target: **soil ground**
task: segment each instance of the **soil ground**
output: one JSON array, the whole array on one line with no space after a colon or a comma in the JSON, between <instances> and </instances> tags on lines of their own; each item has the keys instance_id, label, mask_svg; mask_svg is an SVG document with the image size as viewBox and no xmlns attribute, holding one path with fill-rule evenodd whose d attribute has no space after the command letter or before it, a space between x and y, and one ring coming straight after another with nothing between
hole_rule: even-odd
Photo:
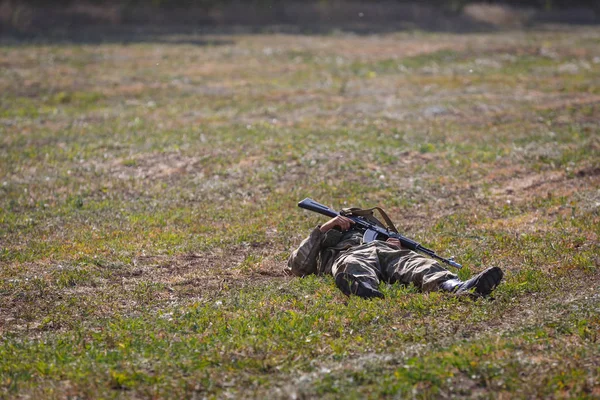
<instances>
[{"instance_id":1,"label":"soil ground","mask_svg":"<svg viewBox=\"0 0 600 400\"><path fill-rule=\"evenodd\" d=\"M483 397L487 398L600 397L600 298L598 291L600 204L600 31L597 27L541 26L531 30L460 34L413 31L372 34L163 34L104 43L2 40L0 50L0 391L5 398L236 397L246 398ZM342 295L329 277L293 278L284 273L288 253L324 218L296 208L297 201L309 196L334 208L381 205L405 235L465 265L459 274L464 279L490 265L500 265L506 276L492 298L477 300L382 283L383 300L367 301Z\"/></svg>"}]
</instances>

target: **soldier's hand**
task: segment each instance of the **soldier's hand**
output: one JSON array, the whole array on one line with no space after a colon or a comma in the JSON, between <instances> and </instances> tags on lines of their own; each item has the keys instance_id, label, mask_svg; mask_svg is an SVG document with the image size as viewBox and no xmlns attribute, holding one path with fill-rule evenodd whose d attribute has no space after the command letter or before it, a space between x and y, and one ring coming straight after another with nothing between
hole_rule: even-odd
<instances>
[{"instance_id":1,"label":"soldier's hand","mask_svg":"<svg viewBox=\"0 0 600 400\"><path fill-rule=\"evenodd\" d=\"M399 249L403 248L402 247L400 240L396 238L388 238L386 241L386 242L394 247L396 247Z\"/></svg>"},{"instance_id":2,"label":"soldier's hand","mask_svg":"<svg viewBox=\"0 0 600 400\"><path fill-rule=\"evenodd\" d=\"M320 227L320 231L324 233L330 230L335 227L338 227L341 231L345 231L349 230L354 223L352 220L346 217L339 215L330 220L324 224Z\"/></svg>"}]
</instances>

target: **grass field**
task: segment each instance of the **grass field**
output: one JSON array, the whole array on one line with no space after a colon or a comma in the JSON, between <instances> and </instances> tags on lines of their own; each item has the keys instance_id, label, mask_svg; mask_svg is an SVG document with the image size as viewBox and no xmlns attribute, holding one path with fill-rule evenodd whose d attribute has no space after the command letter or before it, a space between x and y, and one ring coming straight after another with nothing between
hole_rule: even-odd
<instances>
[{"instance_id":1,"label":"grass field","mask_svg":"<svg viewBox=\"0 0 600 400\"><path fill-rule=\"evenodd\" d=\"M367 397L600 398L600 30L596 27L556 27L529 31L458 35L411 32L376 35L174 35L144 42L91 44L1 42L0 54L0 398L363 398ZM476 300L439 293L420 294L414 287L382 286L387 299L370 301L342 296L331 277L290 278L283 273L288 253L325 217L299 210L295 204L307 196L333 207L381 205L406 235L465 265L463 279L493 264L504 269L506 278L492 299Z\"/></svg>"}]
</instances>

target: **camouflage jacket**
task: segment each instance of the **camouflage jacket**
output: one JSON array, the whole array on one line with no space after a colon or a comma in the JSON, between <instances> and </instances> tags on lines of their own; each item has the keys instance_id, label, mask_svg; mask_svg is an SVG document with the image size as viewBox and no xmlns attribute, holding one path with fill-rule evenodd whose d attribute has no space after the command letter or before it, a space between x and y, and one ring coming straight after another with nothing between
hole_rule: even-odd
<instances>
[{"instance_id":1,"label":"camouflage jacket","mask_svg":"<svg viewBox=\"0 0 600 400\"><path fill-rule=\"evenodd\" d=\"M332 265L339 256L345 251L362 243L362 235L360 232L353 230L342 232L336 229L332 229L325 233L320 232L320 226L316 226L307 238L303 240L298 248L292 252L288 260L288 267L287 271L297 276L304 276L312 274L331 274Z\"/></svg>"}]
</instances>

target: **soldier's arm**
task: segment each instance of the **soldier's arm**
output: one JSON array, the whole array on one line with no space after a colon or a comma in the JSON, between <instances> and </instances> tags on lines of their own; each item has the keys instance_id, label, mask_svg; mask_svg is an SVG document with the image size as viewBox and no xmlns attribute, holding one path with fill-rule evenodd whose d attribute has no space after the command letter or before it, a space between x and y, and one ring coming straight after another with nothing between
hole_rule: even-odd
<instances>
[{"instance_id":1,"label":"soldier's arm","mask_svg":"<svg viewBox=\"0 0 600 400\"><path fill-rule=\"evenodd\" d=\"M348 230L352 226L353 222L347 218L342 216L337 216L324 224L315 228L306 239L304 239L298 248L292 252L288 260L288 272L297 276L304 276L316 273L318 272L318 257L320 252L323 248L335 245L341 237L340 229L342 231Z\"/></svg>"},{"instance_id":2,"label":"soldier's arm","mask_svg":"<svg viewBox=\"0 0 600 400\"><path fill-rule=\"evenodd\" d=\"M288 267L287 271L292 274L298 276L304 276L316 273L317 271L317 258L321 248L321 244L324 234L320 231L320 227L315 227L308 237L303 240L298 248L294 250L288 259Z\"/></svg>"},{"instance_id":3,"label":"soldier's arm","mask_svg":"<svg viewBox=\"0 0 600 400\"><path fill-rule=\"evenodd\" d=\"M386 241L386 242L394 247L399 248L397 249L402 249L401 241L396 238L388 238Z\"/></svg>"},{"instance_id":4,"label":"soldier's arm","mask_svg":"<svg viewBox=\"0 0 600 400\"><path fill-rule=\"evenodd\" d=\"M338 215L327 222L320 227L321 232L325 233L336 227L340 229L341 231L345 231L349 230L354 223L355 222L350 219L342 215Z\"/></svg>"}]
</instances>

